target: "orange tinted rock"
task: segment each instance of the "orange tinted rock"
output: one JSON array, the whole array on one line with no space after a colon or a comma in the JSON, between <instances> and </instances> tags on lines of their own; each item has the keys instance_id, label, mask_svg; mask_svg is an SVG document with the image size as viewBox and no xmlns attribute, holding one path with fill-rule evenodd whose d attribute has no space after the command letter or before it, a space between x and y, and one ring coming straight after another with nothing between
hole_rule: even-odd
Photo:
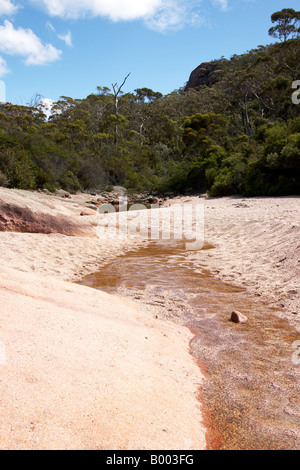
<instances>
[{"instance_id":1,"label":"orange tinted rock","mask_svg":"<svg viewBox=\"0 0 300 470\"><path fill-rule=\"evenodd\" d=\"M83 209L83 210L80 215L83 216L91 216L96 215L96 211L94 209L87 208Z\"/></svg>"},{"instance_id":2,"label":"orange tinted rock","mask_svg":"<svg viewBox=\"0 0 300 470\"><path fill-rule=\"evenodd\" d=\"M49 234L57 233L69 236L93 236L90 225L78 221L71 217L62 215L56 216L43 212L37 213L32 211L28 208L11 204L7 204L0 201L0 232L36 233Z\"/></svg>"},{"instance_id":3,"label":"orange tinted rock","mask_svg":"<svg viewBox=\"0 0 300 470\"><path fill-rule=\"evenodd\" d=\"M241 323L243 324L247 322L248 320L248 318L244 315L241 313L237 311L233 311L231 315L231 321L235 323Z\"/></svg>"}]
</instances>

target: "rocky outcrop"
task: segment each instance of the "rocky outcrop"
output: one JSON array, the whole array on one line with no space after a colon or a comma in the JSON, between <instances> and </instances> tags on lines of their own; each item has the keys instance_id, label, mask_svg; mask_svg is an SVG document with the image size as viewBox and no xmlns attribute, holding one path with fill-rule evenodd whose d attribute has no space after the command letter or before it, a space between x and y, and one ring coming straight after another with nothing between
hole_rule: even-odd
<instances>
[{"instance_id":1,"label":"rocky outcrop","mask_svg":"<svg viewBox=\"0 0 300 470\"><path fill-rule=\"evenodd\" d=\"M189 80L185 88L186 91L191 88L195 88L202 85L210 87L215 84L222 75L225 72L219 68L219 62L202 62L191 74Z\"/></svg>"},{"instance_id":2,"label":"rocky outcrop","mask_svg":"<svg viewBox=\"0 0 300 470\"><path fill-rule=\"evenodd\" d=\"M0 232L38 233L49 234L57 233L69 236L93 236L90 224L84 224L76 221L75 218L62 215L55 216L50 214L41 212L35 213L28 208L6 203L0 201Z\"/></svg>"}]
</instances>

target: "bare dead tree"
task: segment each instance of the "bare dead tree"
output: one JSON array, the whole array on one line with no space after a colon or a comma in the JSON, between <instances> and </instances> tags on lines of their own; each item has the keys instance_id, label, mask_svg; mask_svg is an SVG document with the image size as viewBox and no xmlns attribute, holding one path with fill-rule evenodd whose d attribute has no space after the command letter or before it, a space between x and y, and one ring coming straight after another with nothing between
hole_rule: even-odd
<instances>
[{"instance_id":1,"label":"bare dead tree","mask_svg":"<svg viewBox=\"0 0 300 470\"><path fill-rule=\"evenodd\" d=\"M131 73L129 73L124 79L121 85L119 87L117 83L113 84L112 85L113 90L114 94L114 111L115 117L117 118L119 111L119 97L122 91L122 89ZM116 119L115 128L115 135L114 142L116 146L117 144L118 128L117 119Z\"/></svg>"},{"instance_id":2,"label":"bare dead tree","mask_svg":"<svg viewBox=\"0 0 300 470\"><path fill-rule=\"evenodd\" d=\"M41 104L44 97L40 94L39 93L35 93L35 95L33 95L29 103L27 103L27 106L31 108L36 108Z\"/></svg>"}]
</instances>

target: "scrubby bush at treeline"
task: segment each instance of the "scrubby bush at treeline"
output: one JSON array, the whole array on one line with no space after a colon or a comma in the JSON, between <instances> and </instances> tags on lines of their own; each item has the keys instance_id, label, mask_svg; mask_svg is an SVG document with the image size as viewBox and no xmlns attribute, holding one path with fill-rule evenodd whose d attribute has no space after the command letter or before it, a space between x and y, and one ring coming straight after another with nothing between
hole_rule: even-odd
<instances>
[{"instance_id":1,"label":"scrubby bush at treeline","mask_svg":"<svg viewBox=\"0 0 300 470\"><path fill-rule=\"evenodd\" d=\"M227 60L223 58L217 61L219 70L223 71L214 85L187 90L183 88L164 96L147 88L137 89L134 93L120 94L117 111L114 93L107 87L98 87L97 92L84 99L61 98L54 106L52 116L47 121L40 106L27 107L8 104L0 106L0 185L25 189L45 188L51 191L60 188L71 191L104 189L107 185L122 185L134 192L149 191L182 193L187 192L208 192L212 197L239 194L247 196L272 196L300 194L300 104L292 103L292 84L300 78L300 39L291 39L274 45L263 46Z\"/></svg>"}]
</instances>

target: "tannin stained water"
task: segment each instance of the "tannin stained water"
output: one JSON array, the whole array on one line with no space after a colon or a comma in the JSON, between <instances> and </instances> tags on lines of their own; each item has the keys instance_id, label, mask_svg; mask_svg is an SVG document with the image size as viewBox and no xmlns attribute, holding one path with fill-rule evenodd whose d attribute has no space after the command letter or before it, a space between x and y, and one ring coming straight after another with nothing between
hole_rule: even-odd
<instances>
[{"instance_id":1,"label":"tannin stained water","mask_svg":"<svg viewBox=\"0 0 300 470\"><path fill-rule=\"evenodd\" d=\"M212 276L206 266L195 266L193 262L188 260L183 242L149 242L149 243L110 262L94 274L83 279L81 283L114 294L126 295L153 308L157 316L174 320L190 328L195 335L191 345L191 353L202 365L207 379L201 391L201 401L210 418L210 424L218 436L218 440L209 439L208 448L252 450L300 449L299 424L300 420L299 383L299 366L292 362L293 342L299 339L299 334L285 321L276 316L275 311L260 299L250 295L243 289L223 283ZM248 316L248 322L243 325L233 323L229 320L232 310L238 310ZM204 249L214 248L204 244Z\"/></svg>"}]
</instances>

